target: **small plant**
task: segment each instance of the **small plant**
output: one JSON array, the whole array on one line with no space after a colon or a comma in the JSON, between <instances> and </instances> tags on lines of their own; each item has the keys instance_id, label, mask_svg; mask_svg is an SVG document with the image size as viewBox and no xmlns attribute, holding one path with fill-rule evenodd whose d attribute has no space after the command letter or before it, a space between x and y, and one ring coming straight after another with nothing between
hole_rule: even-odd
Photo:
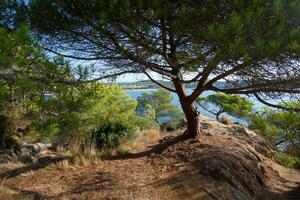
<instances>
[{"instance_id":1,"label":"small plant","mask_svg":"<svg viewBox=\"0 0 300 200\"><path fill-rule=\"evenodd\" d=\"M280 164L286 167L291 168L298 168L300 165L300 159L296 157L290 156L282 152L274 151L272 151L272 153L276 161Z\"/></svg>"}]
</instances>

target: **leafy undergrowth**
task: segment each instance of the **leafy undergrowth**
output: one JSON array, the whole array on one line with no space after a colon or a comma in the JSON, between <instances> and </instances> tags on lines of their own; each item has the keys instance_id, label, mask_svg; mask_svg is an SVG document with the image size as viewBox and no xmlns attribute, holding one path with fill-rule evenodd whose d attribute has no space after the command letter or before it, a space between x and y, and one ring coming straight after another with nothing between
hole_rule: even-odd
<instances>
[{"instance_id":1,"label":"leafy undergrowth","mask_svg":"<svg viewBox=\"0 0 300 200\"><path fill-rule=\"evenodd\" d=\"M30 166L19 166L15 169L10 170L2 186L5 193L17 197L25 194L24 198L62 200L67 199L138 199L142 200L149 199L170 199L174 200L185 199L223 199L233 200L272 199L299 199L300 173L296 170L283 167L274 161L272 151L264 141L253 132L236 125L224 125L218 122L205 119L202 123L203 133L198 139L186 139L182 136L176 136L183 131L172 132L166 137L165 133L161 133L156 130L142 133L136 143L129 143L119 148L124 149L122 155L115 153L101 160L96 159L91 153L81 154L74 157L54 158L47 160L47 164L37 164ZM161 135L165 139L160 139Z\"/></svg>"}]
</instances>

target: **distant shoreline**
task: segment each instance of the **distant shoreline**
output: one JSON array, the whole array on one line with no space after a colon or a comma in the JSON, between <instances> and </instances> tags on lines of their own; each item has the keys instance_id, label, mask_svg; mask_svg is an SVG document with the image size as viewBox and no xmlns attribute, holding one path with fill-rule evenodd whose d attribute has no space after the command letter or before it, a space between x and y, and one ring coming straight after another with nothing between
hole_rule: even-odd
<instances>
[{"instance_id":1,"label":"distant shoreline","mask_svg":"<svg viewBox=\"0 0 300 200\"><path fill-rule=\"evenodd\" d=\"M126 91L137 91L150 90L156 90L160 88L122 88Z\"/></svg>"},{"instance_id":2,"label":"distant shoreline","mask_svg":"<svg viewBox=\"0 0 300 200\"><path fill-rule=\"evenodd\" d=\"M122 83L118 83L118 85L122 86L124 90L137 90L154 89L159 89L160 87L156 84L151 81L139 81L137 82L132 82L128 83L124 82ZM166 81L158 80L159 83L166 86L166 87L173 88L174 88L173 83L169 81ZM196 88L197 84L198 83L194 83L190 84L187 84L186 87L187 89L191 89ZM221 87L224 87L225 83L220 81L220 82L216 83Z\"/></svg>"}]
</instances>

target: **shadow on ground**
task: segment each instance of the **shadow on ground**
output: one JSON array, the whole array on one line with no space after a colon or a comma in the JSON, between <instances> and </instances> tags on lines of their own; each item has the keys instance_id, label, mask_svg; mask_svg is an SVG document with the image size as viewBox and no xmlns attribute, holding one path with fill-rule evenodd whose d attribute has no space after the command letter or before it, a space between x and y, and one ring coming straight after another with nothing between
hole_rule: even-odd
<instances>
[{"instance_id":1,"label":"shadow on ground","mask_svg":"<svg viewBox=\"0 0 300 200\"><path fill-rule=\"evenodd\" d=\"M45 168L50 165L53 164L57 163L61 161L71 159L71 157L70 156L64 157L57 157L47 156L45 157L39 158L35 163L29 164L16 169L10 170L0 174L0 178L12 178L24 173L41 169Z\"/></svg>"},{"instance_id":2,"label":"shadow on ground","mask_svg":"<svg viewBox=\"0 0 300 200\"><path fill-rule=\"evenodd\" d=\"M131 159L138 158L142 157L149 156L152 154L160 154L170 146L171 146L182 141L190 139L190 137L186 134L183 134L176 136L170 138L172 139L168 140L167 140L160 143L152 146L148 146L149 150L144 151L136 153L130 153L126 155L119 155L107 157L104 158L107 160L116 160Z\"/></svg>"},{"instance_id":3,"label":"shadow on ground","mask_svg":"<svg viewBox=\"0 0 300 200\"><path fill-rule=\"evenodd\" d=\"M13 196L16 200L19 196L25 198L29 200L44 200L71 199L94 199L99 197L101 199L110 199L108 195L103 196L102 194L108 194L104 191L111 191L113 195L113 191L119 189L115 187L114 182L111 178L109 174L102 172L90 172L83 177L79 176L74 176L70 177L70 182L65 184L70 184L75 185L70 190L53 195L48 195L32 190L22 189L15 187L11 187L9 188L18 193L18 195ZM20 200L23 198L19 198Z\"/></svg>"}]
</instances>

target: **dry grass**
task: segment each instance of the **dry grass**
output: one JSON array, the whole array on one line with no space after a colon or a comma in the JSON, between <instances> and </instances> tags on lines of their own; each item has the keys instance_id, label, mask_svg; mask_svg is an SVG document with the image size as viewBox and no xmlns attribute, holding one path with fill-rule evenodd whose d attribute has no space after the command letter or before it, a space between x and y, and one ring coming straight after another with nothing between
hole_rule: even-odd
<instances>
[{"instance_id":1,"label":"dry grass","mask_svg":"<svg viewBox=\"0 0 300 200\"><path fill-rule=\"evenodd\" d=\"M144 130L137 133L137 137L133 140L122 144L117 147L114 149L109 149L101 151L101 157L104 158L109 158L114 156L118 156L127 155L131 153L135 153L140 152L145 150L149 145L158 143L159 139L166 133L162 132L159 128L151 128L153 129Z\"/></svg>"},{"instance_id":2,"label":"dry grass","mask_svg":"<svg viewBox=\"0 0 300 200\"><path fill-rule=\"evenodd\" d=\"M224 116L221 121L223 124L228 125L232 125L233 123L232 119L231 121L230 118L228 116Z\"/></svg>"},{"instance_id":3,"label":"dry grass","mask_svg":"<svg viewBox=\"0 0 300 200\"><path fill-rule=\"evenodd\" d=\"M60 169L66 169L76 167L81 167L86 166L92 164L99 164L101 161L101 157L108 157L118 155L126 155L133 152L137 152L141 151L145 149L147 145L157 143L161 137L164 133L158 128L152 128L154 129L144 130L138 133L136 139L132 141L122 144L115 149L111 150L107 150L99 152L94 145L87 144L80 140L72 140L68 141L68 145L67 149L62 146L58 146L57 153L61 156L71 157L67 159L61 161L54 164L54 166ZM4 171L9 170L20 168L26 166L16 157L2 164L0 162L0 170ZM33 175L29 172L24 175Z\"/></svg>"},{"instance_id":4,"label":"dry grass","mask_svg":"<svg viewBox=\"0 0 300 200\"><path fill-rule=\"evenodd\" d=\"M25 166L25 164L18 160L12 160L14 161L10 161L3 163L0 164L0 171L3 172L1 171L11 170Z\"/></svg>"},{"instance_id":5,"label":"dry grass","mask_svg":"<svg viewBox=\"0 0 300 200\"><path fill-rule=\"evenodd\" d=\"M142 150L144 150L147 145L157 143L164 133L158 128L151 128L153 129L144 130L137 133L137 136L135 140L122 144L116 149L116 153L120 155L125 155L131 152L138 152Z\"/></svg>"},{"instance_id":6,"label":"dry grass","mask_svg":"<svg viewBox=\"0 0 300 200\"><path fill-rule=\"evenodd\" d=\"M16 169L19 168L26 166L24 165L26 164L22 163L18 157L14 156L14 157L5 158L1 159L0 166L0 172L3 172Z\"/></svg>"},{"instance_id":7,"label":"dry grass","mask_svg":"<svg viewBox=\"0 0 300 200\"><path fill-rule=\"evenodd\" d=\"M11 195L12 197L12 192L9 188L4 186L4 185L1 184L0 187L0 199L4 199L2 200L7 199L12 199Z\"/></svg>"},{"instance_id":8,"label":"dry grass","mask_svg":"<svg viewBox=\"0 0 300 200\"><path fill-rule=\"evenodd\" d=\"M93 146L86 147L82 148L85 149L82 151L81 149L82 143L77 143L79 146L77 146L73 144L71 150L65 153L65 155L72 157L71 158L59 162L55 164L59 169L65 169L75 167L79 167L86 166L92 164L99 164L101 161L101 155L99 151Z\"/></svg>"},{"instance_id":9,"label":"dry grass","mask_svg":"<svg viewBox=\"0 0 300 200\"><path fill-rule=\"evenodd\" d=\"M37 199L32 196L30 195L22 195L18 194L9 188L5 186L1 186L0 184L0 200L32 200Z\"/></svg>"},{"instance_id":10,"label":"dry grass","mask_svg":"<svg viewBox=\"0 0 300 200\"><path fill-rule=\"evenodd\" d=\"M19 195L14 191L9 188L10 187L5 186L6 179L4 178L5 179L0 179L0 199L3 200L31 200L35 199L29 196L23 196Z\"/></svg>"}]
</instances>

